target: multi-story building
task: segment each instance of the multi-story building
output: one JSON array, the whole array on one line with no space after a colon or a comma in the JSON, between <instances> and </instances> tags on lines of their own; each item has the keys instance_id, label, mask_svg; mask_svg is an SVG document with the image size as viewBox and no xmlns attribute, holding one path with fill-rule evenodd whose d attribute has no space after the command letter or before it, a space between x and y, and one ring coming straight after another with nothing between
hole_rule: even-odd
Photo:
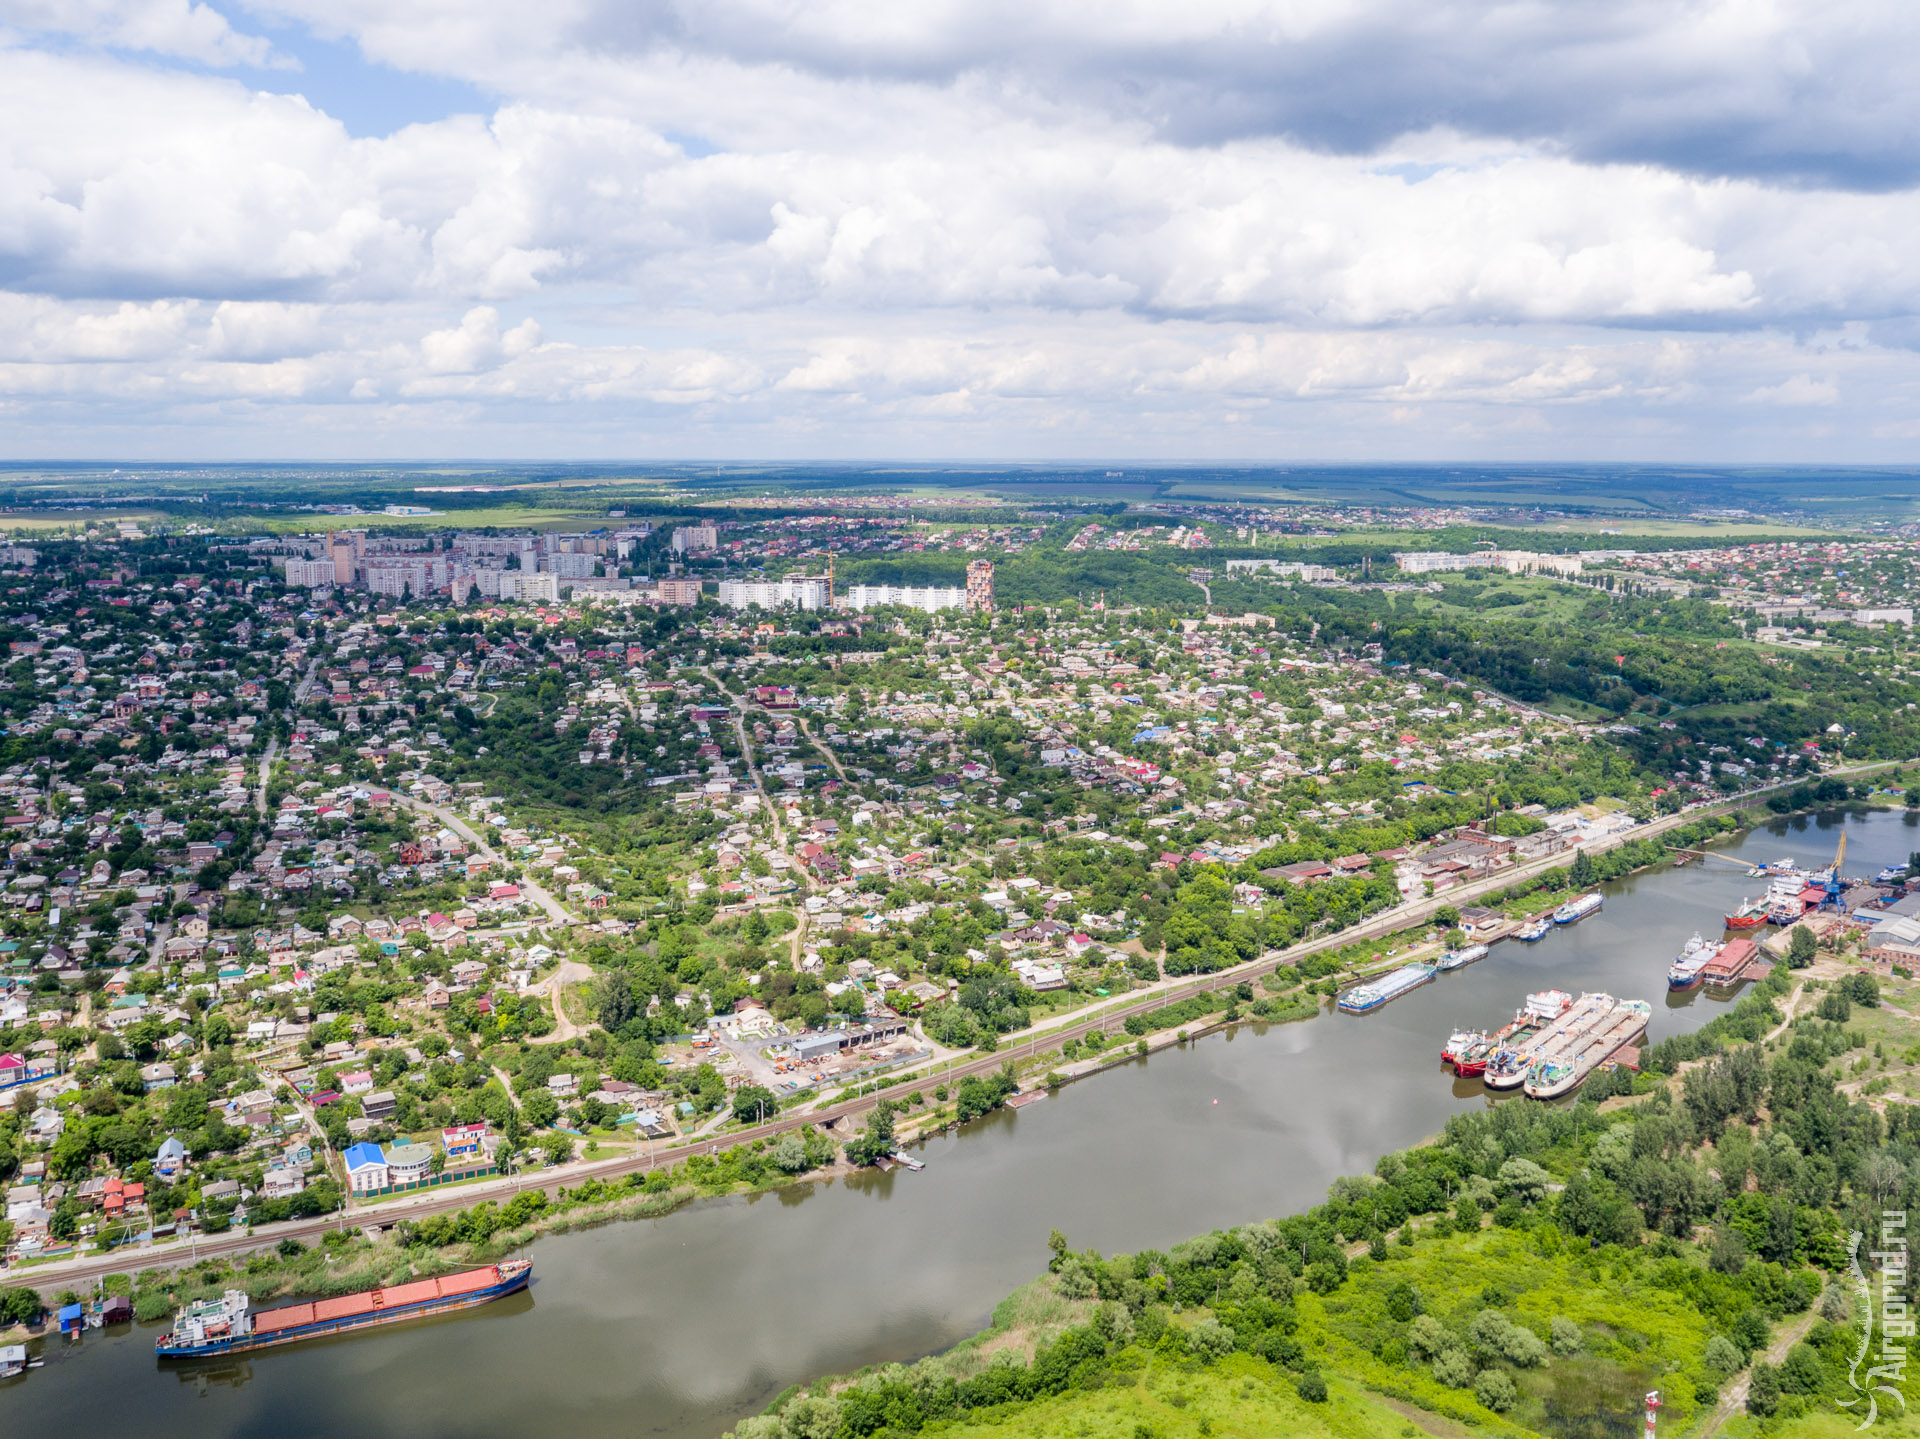
<instances>
[{"instance_id":1,"label":"multi-story building","mask_svg":"<svg viewBox=\"0 0 1920 1439\"><path fill-rule=\"evenodd\" d=\"M710 552L718 548L717 526L710 524L676 527L670 545L674 553Z\"/></svg>"},{"instance_id":2,"label":"multi-story building","mask_svg":"<svg viewBox=\"0 0 1920 1439\"><path fill-rule=\"evenodd\" d=\"M334 586L337 579L335 564L332 559L306 559L297 557L288 559L286 567L286 582L290 587L323 588Z\"/></svg>"},{"instance_id":3,"label":"multi-story building","mask_svg":"<svg viewBox=\"0 0 1920 1439\"><path fill-rule=\"evenodd\" d=\"M359 561L365 550L366 531L334 531L327 539L327 557L333 563L336 583L343 585L351 584L357 578Z\"/></svg>"},{"instance_id":4,"label":"multi-story building","mask_svg":"<svg viewBox=\"0 0 1920 1439\"><path fill-rule=\"evenodd\" d=\"M1254 558L1250 559L1230 559L1225 563L1228 573L1266 571L1279 577L1296 579L1308 583L1324 583L1336 579L1336 571L1330 567L1308 563L1279 561L1274 559Z\"/></svg>"},{"instance_id":5,"label":"multi-story building","mask_svg":"<svg viewBox=\"0 0 1920 1439\"><path fill-rule=\"evenodd\" d=\"M967 607L969 590L959 587L926 587L871 585L852 585L847 591L843 603L848 608L863 610L889 605L897 605L929 612Z\"/></svg>"},{"instance_id":6,"label":"multi-story building","mask_svg":"<svg viewBox=\"0 0 1920 1439\"><path fill-rule=\"evenodd\" d=\"M768 610L791 604L800 610L820 610L828 607L831 599L828 578L791 575L777 580L750 581L724 580L719 583L718 600L724 607L743 608L756 604Z\"/></svg>"},{"instance_id":7,"label":"multi-story building","mask_svg":"<svg viewBox=\"0 0 1920 1439\"><path fill-rule=\"evenodd\" d=\"M693 605L699 602L702 592L702 582L698 580L665 578L658 581L656 589L656 599L662 603Z\"/></svg>"},{"instance_id":8,"label":"multi-story building","mask_svg":"<svg viewBox=\"0 0 1920 1439\"><path fill-rule=\"evenodd\" d=\"M989 612L994 608L994 567L992 562L987 560L973 560L967 565L966 606L971 611Z\"/></svg>"}]
</instances>

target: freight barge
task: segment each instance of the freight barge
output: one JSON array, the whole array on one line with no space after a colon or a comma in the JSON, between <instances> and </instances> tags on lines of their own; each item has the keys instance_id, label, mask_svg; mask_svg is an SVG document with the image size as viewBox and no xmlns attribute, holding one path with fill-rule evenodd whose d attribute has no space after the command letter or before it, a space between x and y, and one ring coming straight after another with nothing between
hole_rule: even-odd
<instances>
[{"instance_id":1,"label":"freight barge","mask_svg":"<svg viewBox=\"0 0 1920 1439\"><path fill-rule=\"evenodd\" d=\"M1368 1013L1433 980L1437 972L1436 966L1416 963L1404 966L1378 978L1359 985L1339 996L1338 1009L1351 1014Z\"/></svg>"},{"instance_id":2,"label":"freight barge","mask_svg":"<svg viewBox=\"0 0 1920 1439\"><path fill-rule=\"evenodd\" d=\"M1554 912L1553 920L1556 925L1564 925L1574 923L1599 911L1603 905L1603 896L1597 892L1589 892L1565 903Z\"/></svg>"},{"instance_id":3,"label":"freight barge","mask_svg":"<svg viewBox=\"0 0 1920 1439\"><path fill-rule=\"evenodd\" d=\"M369 1327L435 1316L489 1303L528 1287L532 1261L514 1260L446 1276L254 1312L244 1291L228 1289L222 1298L191 1304L176 1317L173 1330L156 1341L156 1354L163 1359L218 1357L340 1334Z\"/></svg>"},{"instance_id":4,"label":"freight barge","mask_svg":"<svg viewBox=\"0 0 1920 1439\"><path fill-rule=\"evenodd\" d=\"M1519 1088L1527 1082L1536 1064L1573 1048L1594 1028L1605 1021L1615 1003L1609 995L1589 992L1567 1005L1535 1034L1519 1045L1504 1046L1492 1056L1482 1076L1484 1085L1490 1090L1501 1091Z\"/></svg>"},{"instance_id":5,"label":"freight barge","mask_svg":"<svg viewBox=\"0 0 1920 1439\"><path fill-rule=\"evenodd\" d=\"M1543 1100L1556 1099L1578 1088L1595 1069L1645 1034L1653 1009L1644 999L1609 1002L1608 1011L1600 1023L1587 1030L1573 1045L1564 1046L1552 1056L1536 1060L1525 1082L1525 1093L1530 1097Z\"/></svg>"}]
</instances>

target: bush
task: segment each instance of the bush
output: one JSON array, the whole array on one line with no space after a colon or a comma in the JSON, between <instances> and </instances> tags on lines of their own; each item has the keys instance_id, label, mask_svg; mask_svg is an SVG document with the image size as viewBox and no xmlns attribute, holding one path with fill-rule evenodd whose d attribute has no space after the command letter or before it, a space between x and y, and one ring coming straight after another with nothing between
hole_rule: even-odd
<instances>
[{"instance_id":1,"label":"bush","mask_svg":"<svg viewBox=\"0 0 1920 1439\"><path fill-rule=\"evenodd\" d=\"M1210 1315L1194 1325L1189 1332L1187 1340L1189 1351L1204 1362L1211 1362L1233 1352L1236 1345L1235 1332Z\"/></svg>"},{"instance_id":2,"label":"bush","mask_svg":"<svg viewBox=\"0 0 1920 1439\"><path fill-rule=\"evenodd\" d=\"M1435 1377L1440 1383L1457 1388L1465 1388L1474 1382L1474 1370L1472 1362L1464 1350L1459 1348L1449 1348L1435 1360L1433 1367Z\"/></svg>"},{"instance_id":3,"label":"bush","mask_svg":"<svg viewBox=\"0 0 1920 1439\"><path fill-rule=\"evenodd\" d=\"M1517 1391L1511 1378L1500 1370L1487 1370L1480 1374L1474 1384L1475 1396L1482 1405L1495 1412L1503 1412L1513 1405L1517 1397Z\"/></svg>"},{"instance_id":4,"label":"bush","mask_svg":"<svg viewBox=\"0 0 1920 1439\"><path fill-rule=\"evenodd\" d=\"M135 1319L142 1323L151 1323L164 1319L171 1314L173 1307L172 1303L164 1293L150 1292L137 1296L134 1306Z\"/></svg>"},{"instance_id":5,"label":"bush","mask_svg":"<svg viewBox=\"0 0 1920 1439\"><path fill-rule=\"evenodd\" d=\"M1328 1398L1328 1388L1322 1375L1316 1370L1310 1370L1299 1376L1295 1385L1297 1396L1308 1403L1326 1403Z\"/></svg>"},{"instance_id":6,"label":"bush","mask_svg":"<svg viewBox=\"0 0 1920 1439\"><path fill-rule=\"evenodd\" d=\"M43 1313L45 1308L37 1291L27 1287L0 1288L0 1325L7 1325L31 1323Z\"/></svg>"},{"instance_id":7,"label":"bush","mask_svg":"<svg viewBox=\"0 0 1920 1439\"><path fill-rule=\"evenodd\" d=\"M1739 1370L1744 1364L1744 1357L1736 1346L1724 1336L1716 1334L1709 1339L1703 1355L1703 1365L1723 1380Z\"/></svg>"},{"instance_id":8,"label":"bush","mask_svg":"<svg viewBox=\"0 0 1920 1439\"><path fill-rule=\"evenodd\" d=\"M1555 1316L1550 1323L1550 1344L1555 1353L1564 1357L1578 1352L1584 1339L1579 1325L1563 1316Z\"/></svg>"}]
</instances>

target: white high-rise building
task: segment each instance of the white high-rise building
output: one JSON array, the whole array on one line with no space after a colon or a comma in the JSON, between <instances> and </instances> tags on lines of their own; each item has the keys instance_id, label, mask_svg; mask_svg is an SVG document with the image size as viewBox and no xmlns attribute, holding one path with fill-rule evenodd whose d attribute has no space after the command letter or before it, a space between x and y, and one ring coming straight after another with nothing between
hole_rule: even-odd
<instances>
[{"instance_id":1,"label":"white high-rise building","mask_svg":"<svg viewBox=\"0 0 1920 1439\"><path fill-rule=\"evenodd\" d=\"M844 602L846 607L863 610L890 605L902 606L928 612L967 608L968 592L964 587L853 585L847 590Z\"/></svg>"},{"instance_id":2,"label":"white high-rise building","mask_svg":"<svg viewBox=\"0 0 1920 1439\"><path fill-rule=\"evenodd\" d=\"M670 545L674 553L700 552L710 552L718 548L717 527L710 523L694 526L682 526L675 528Z\"/></svg>"},{"instance_id":3,"label":"white high-rise building","mask_svg":"<svg viewBox=\"0 0 1920 1439\"><path fill-rule=\"evenodd\" d=\"M794 575L775 580L750 581L738 580L721 580L718 589L718 600L721 605L733 608L744 608L756 604L765 609L775 609L787 605L809 611L827 608L830 602L829 581L823 577Z\"/></svg>"},{"instance_id":4,"label":"white high-rise building","mask_svg":"<svg viewBox=\"0 0 1920 1439\"><path fill-rule=\"evenodd\" d=\"M321 588L332 587L337 581L334 562L330 559L289 558L286 567L286 583L291 587Z\"/></svg>"}]
</instances>

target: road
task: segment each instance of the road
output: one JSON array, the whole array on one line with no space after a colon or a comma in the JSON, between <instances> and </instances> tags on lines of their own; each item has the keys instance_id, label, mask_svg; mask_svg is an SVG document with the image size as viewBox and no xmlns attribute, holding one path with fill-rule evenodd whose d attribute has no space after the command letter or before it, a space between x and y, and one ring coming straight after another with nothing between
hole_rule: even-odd
<instances>
[{"instance_id":1,"label":"road","mask_svg":"<svg viewBox=\"0 0 1920 1439\"><path fill-rule=\"evenodd\" d=\"M1499 889L1565 862L1565 855L1500 871L1489 878L1386 913L1347 930L1196 979L1165 980L1118 1003L1057 1018L1043 1032L1047 1048L1112 1027L1135 1009L1159 1007L1250 979L1317 952L1424 923L1437 908ZM681 1142L610 1160L578 1162L545 1172L530 1186L526 1177L488 1181L410 1200L363 1206L355 1212L358 1224L413 1219L465 1208L486 1199L498 1199L532 1186L552 1190L593 1176L606 1179L677 1162L696 1152L773 1137L813 1124L833 1124L869 1109L879 1096L869 1095L802 1114L795 1113L718 1138ZM10 1276L45 1289L68 1287L132 1267L176 1267L206 1256L235 1254L270 1246L288 1237L307 1243L345 1222L342 1216L265 1226L251 1234L215 1236L172 1253L150 1249L34 1267ZM950 1064L938 1072L940 1083L993 1073L1025 1044L1038 1049L1042 1025L1006 1037L1002 1050ZM1709 814L1747 806L1769 791L1764 789L1660 819L1588 848L1602 852L1630 839L1649 838ZM1837 776L1893 766L1888 763L1832 773ZM1798 779L1769 789L1790 788Z\"/></svg>"},{"instance_id":2,"label":"road","mask_svg":"<svg viewBox=\"0 0 1920 1439\"><path fill-rule=\"evenodd\" d=\"M737 739L746 769L772 826L776 847L785 853L786 842L778 808L769 799L746 732L743 704L725 685L711 669L703 668L702 672L731 702L729 706Z\"/></svg>"},{"instance_id":3,"label":"road","mask_svg":"<svg viewBox=\"0 0 1920 1439\"><path fill-rule=\"evenodd\" d=\"M461 838L479 854L501 869L506 868L506 862L486 841L451 810L394 791L393 799L417 812L430 815ZM523 877L518 883L523 893L534 900L556 924L571 925L580 922L553 895L532 879Z\"/></svg>"},{"instance_id":4,"label":"road","mask_svg":"<svg viewBox=\"0 0 1920 1439\"><path fill-rule=\"evenodd\" d=\"M553 1032L529 1041L535 1044L548 1044L565 1042L588 1032L591 1027L576 1024L567 1016L564 1006L564 992L568 985L590 982L594 974L590 966L571 960L564 960L547 982L546 988L553 1012L556 1026Z\"/></svg>"},{"instance_id":5,"label":"road","mask_svg":"<svg viewBox=\"0 0 1920 1439\"><path fill-rule=\"evenodd\" d=\"M798 732L826 759L842 782L848 782L847 773L831 747L818 739L808 730L804 718L795 713L793 717Z\"/></svg>"}]
</instances>

